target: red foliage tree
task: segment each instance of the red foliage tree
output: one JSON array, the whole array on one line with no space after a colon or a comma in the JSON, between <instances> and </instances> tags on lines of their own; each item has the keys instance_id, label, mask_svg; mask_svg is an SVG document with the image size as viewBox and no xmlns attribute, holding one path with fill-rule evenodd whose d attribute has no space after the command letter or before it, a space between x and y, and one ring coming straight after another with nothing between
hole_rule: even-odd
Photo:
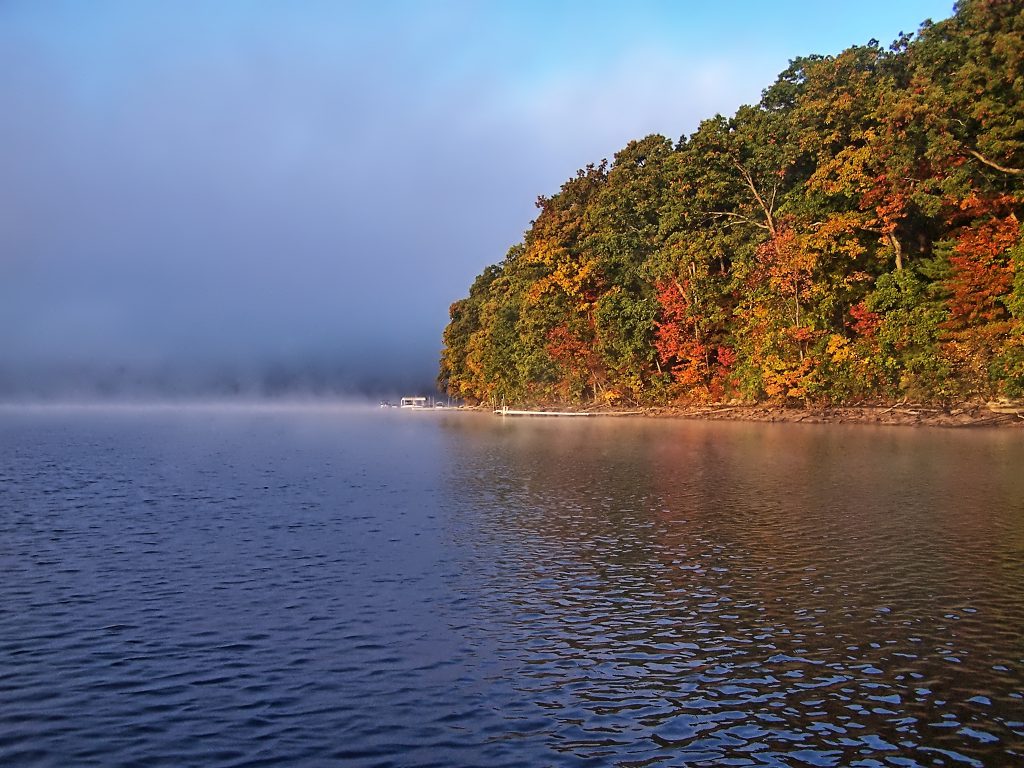
<instances>
[{"instance_id":1,"label":"red foliage tree","mask_svg":"<svg viewBox=\"0 0 1024 768\"><path fill-rule=\"evenodd\" d=\"M945 284L951 295L948 302L949 315L948 328L955 330L1005 320L1008 312L1001 299L1010 291L1013 281L1013 268L1007 253L1017 241L1020 225L1015 215L1011 214L1000 218L993 218L962 231L958 236L953 254L950 258L951 273Z\"/></svg>"}]
</instances>

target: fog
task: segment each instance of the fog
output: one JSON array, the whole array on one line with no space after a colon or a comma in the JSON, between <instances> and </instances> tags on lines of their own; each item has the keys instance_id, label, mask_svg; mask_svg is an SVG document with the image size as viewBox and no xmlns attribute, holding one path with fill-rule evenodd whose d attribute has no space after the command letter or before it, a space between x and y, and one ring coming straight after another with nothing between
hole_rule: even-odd
<instances>
[{"instance_id":1,"label":"fog","mask_svg":"<svg viewBox=\"0 0 1024 768\"><path fill-rule=\"evenodd\" d=\"M675 139L709 116L754 100L791 56L913 30L924 17L948 15L947 3L922 2L822 14L813 4L784 3L769 20L757 6L686 12L685 4L640 3L627 15L625 7L571 2L552 10L539 5L276 3L4 3L0 12L0 398L319 394L431 392L448 308L487 264L497 262L530 224L535 196L553 193L578 167L611 155L629 141L657 131Z\"/></svg>"}]
</instances>

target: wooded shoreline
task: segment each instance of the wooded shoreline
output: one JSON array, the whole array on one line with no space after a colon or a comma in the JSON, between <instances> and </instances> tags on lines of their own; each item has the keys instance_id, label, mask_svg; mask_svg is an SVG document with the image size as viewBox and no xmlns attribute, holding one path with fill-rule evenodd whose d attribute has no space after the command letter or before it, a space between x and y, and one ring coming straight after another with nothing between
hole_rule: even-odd
<instances>
[{"instance_id":1,"label":"wooded shoreline","mask_svg":"<svg viewBox=\"0 0 1024 768\"><path fill-rule=\"evenodd\" d=\"M988 401L1024 400L1024 94L1024 1L961 0L948 20L931 23L885 47L873 40L835 55L798 57L763 92L760 102L740 107L731 118L716 114L676 141L657 134L634 140L608 160L583 167L553 195L538 198L538 217L502 260L485 268L449 311L438 377L439 388L456 400L472 402L616 404L697 403L833 403L853 406L824 410L683 408L653 411L699 418L853 421L875 423L994 424L1016 420L986 411ZM892 403L971 403L934 412L923 406L887 409Z\"/></svg>"}]
</instances>

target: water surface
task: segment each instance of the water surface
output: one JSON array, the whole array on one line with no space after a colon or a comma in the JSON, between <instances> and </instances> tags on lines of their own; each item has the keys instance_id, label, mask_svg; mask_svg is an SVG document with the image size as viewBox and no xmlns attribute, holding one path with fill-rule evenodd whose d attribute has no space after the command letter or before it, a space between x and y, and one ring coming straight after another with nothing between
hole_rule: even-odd
<instances>
[{"instance_id":1,"label":"water surface","mask_svg":"<svg viewBox=\"0 0 1024 768\"><path fill-rule=\"evenodd\" d=\"M1024 762L1024 443L1017 432L627 420L504 420L481 414L404 413L333 408L24 408L0 410L0 765L253 766L837 765L852 766L1012 765Z\"/></svg>"}]
</instances>

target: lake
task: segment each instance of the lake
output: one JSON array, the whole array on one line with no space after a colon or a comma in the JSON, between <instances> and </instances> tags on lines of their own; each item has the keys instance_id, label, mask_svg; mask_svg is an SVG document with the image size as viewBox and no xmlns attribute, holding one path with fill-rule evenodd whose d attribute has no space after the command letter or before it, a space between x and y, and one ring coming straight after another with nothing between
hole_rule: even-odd
<instances>
[{"instance_id":1,"label":"lake","mask_svg":"<svg viewBox=\"0 0 1024 768\"><path fill-rule=\"evenodd\" d=\"M609 419L524 420L453 412L409 412L310 405L282 407L6 407L0 410L0 766L1004 766L1024 763L1024 443L1020 432Z\"/></svg>"}]
</instances>

